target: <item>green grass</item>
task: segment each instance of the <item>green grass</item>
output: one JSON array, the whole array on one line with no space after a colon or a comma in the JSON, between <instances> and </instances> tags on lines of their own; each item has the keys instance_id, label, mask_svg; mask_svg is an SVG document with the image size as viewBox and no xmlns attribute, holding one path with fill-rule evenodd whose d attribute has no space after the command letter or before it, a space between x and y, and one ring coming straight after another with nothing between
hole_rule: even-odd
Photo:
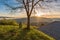
<instances>
[{"instance_id":1,"label":"green grass","mask_svg":"<svg viewBox=\"0 0 60 40\"><path fill-rule=\"evenodd\" d=\"M29 29L31 30L26 30L26 29L22 27L22 28L17 27L19 26L6 25L2 26L4 25L0 25L0 40L55 40L55 39L45 34L44 33L33 28Z\"/></svg>"}]
</instances>

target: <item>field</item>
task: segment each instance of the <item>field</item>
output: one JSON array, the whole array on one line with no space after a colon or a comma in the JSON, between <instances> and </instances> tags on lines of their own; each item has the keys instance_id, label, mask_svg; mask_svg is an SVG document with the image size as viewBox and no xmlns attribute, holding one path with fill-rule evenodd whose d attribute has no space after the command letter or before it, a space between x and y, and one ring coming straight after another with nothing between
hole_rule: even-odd
<instances>
[{"instance_id":1,"label":"field","mask_svg":"<svg viewBox=\"0 0 60 40\"><path fill-rule=\"evenodd\" d=\"M31 30L26 30L24 27L20 28L18 27L20 26L7 25L0 25L0 40L56 40L54 38L50 37L42 32L37 30L33 28L29 29Z\"/></svg>"}]
</instances>

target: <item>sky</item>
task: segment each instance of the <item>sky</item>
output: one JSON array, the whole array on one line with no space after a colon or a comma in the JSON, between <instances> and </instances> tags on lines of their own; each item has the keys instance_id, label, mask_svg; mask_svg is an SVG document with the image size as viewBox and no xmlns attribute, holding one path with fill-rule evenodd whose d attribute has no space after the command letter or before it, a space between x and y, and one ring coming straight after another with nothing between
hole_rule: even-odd
<instances>
[{"instance_id":1,"label":"sky","mask_svg":"<svg viewBox=\"0 0 60 40\"><path fill-rule=\"evenodd\" d=\"M41 2L41 4L44 9L41 9L39 6L36 10L38 14L39 13L42 15L55 15L56 17L56 15L60 16L60 0L49 0L47 3L47 0L44 1L46 2ZM8 7L3 3L6 3L13 7L20 6L22 5L20 4L19 6L19 2L18 4L15 0L10 0L4 1L6 0L0 0L0 16L4 16L15 17L26 17L26 12L25 14L24 9L21 13L21 9L18 9L18 11L14 13L12 11L12 14L10 9L9 11L9 7ZM51 1L52 1L52 2L51 3ZM20 11L20 12L19 13L19 11ZM32 13L32 15L33 15L33 14Z\"/></svg>"}]
</instances>

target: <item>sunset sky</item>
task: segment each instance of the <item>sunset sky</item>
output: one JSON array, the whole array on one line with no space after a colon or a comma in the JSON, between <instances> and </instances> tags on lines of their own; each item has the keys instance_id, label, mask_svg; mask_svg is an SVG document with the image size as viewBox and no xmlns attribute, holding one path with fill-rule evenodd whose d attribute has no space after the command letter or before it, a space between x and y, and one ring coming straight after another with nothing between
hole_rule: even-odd
<instances>
[{"instance_id":1,"label":"sunset sky","mask_svg":"<svg viewBox=\"0 0 60 40\"><path fill-rule=\"evenodd\" d=\"M60 16L60 0L51 0L47 2L46 3L47 0L44 1L46 2L41 2L42 7L44 7L44 9L42 9L39 7L36 9L37 13L41 15L46 15L44 16L49 15L54 15L52 16L56 15L54 16ZM12 16L17 17L26 17L26 15L25 11L20 12L18 12L22 10L20 9L17 10L19 11L13 14L13 12L11 13L9 9L8 11L9 7L8 7L4 4L5 2L14 7L19 6L19 3L18 5L15 3L18 3L14 0L10 0L4 1L6 0L0 0L0 16L9 16L10 18L10 16L14 17ZM51 1L52 1L52 2L51 3ZM32 13L32 15L33 15L33 14Z\"/></svg>"}]
</instances>

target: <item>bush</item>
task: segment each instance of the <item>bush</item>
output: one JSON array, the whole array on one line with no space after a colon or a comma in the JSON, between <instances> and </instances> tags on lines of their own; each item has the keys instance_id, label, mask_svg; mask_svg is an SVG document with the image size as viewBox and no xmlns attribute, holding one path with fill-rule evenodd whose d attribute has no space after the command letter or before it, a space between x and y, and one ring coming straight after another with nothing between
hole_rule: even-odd
<instances>
[{"instance_id":1,"label":"bush","mask_svg":"<svg viewBox=\"0 0 60 40\"><path fill-rule=\"evenodd\" d=\"M8 20L4 19L6 20L0 20L0 25L15 25L15 26L19 24L14 20Z\"/></svg>"}]
</instances>

